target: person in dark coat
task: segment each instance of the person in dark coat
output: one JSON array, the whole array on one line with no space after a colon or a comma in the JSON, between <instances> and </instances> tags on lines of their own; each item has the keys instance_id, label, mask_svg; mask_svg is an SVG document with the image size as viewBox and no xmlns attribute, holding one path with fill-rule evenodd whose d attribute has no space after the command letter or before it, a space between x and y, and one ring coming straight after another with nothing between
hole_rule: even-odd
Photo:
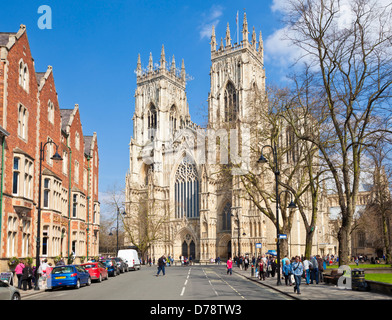
<instances>
[{"instance_id":1,"label":"person in dark coat","mask_svg":"<svg viewBox=\"0 0 392 320\"><path fill-rule=\"evenodd\" d=\"M23 268L22 278L22 282L23 290L26 291L28 286L30 291L32 289L32 285L33 271L30 264L28 263L26 263L24 270Z\"/></svg>"}]
</instances>

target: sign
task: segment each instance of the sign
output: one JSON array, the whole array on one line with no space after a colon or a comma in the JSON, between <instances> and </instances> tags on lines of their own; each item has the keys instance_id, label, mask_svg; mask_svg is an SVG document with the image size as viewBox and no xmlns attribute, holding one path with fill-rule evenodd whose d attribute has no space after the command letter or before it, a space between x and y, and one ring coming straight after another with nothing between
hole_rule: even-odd
<instances>
[{"instance_id":1,"label":"sign","mask_svg":"<svg viewBox=\"0 0 392 320\"><path fill-rule=\"evenodd\" d=\"M0 274L0 280L5 281L9 283L11 286L13 283L13 273L11 272L3 272L1 273Z\"/></svg>"},{"instance_id":2,"label":"sign","mask_svg":"<svg viewBox=\"0 0 392 320\"><path fill-rule=\"evenodd\" d=\"M287 234L279 234L279 239L287 239Z\"/></svg>"},{"instance_id":3,"label":"sign","mask_svg":"<svg viewBox=\"0 0 392 320\"><path fill-rule=\"evenodd\" d=\"M256 249L261 249L262 247L262 243L256 243Z\"/></svg>"}]
</instances>

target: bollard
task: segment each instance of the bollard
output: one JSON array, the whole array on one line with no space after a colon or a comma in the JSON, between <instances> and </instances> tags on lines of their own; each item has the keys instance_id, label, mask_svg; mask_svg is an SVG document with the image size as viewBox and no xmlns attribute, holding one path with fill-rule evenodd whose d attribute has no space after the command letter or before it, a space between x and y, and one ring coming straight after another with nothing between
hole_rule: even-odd
<instances>
[{"instance_id":1,"label":"bollard","mask_svg":"<svg viewBox=\"0 0 392 320\"><path fill-rule=\"evenodd\" d=\"M254 267L253 265L251 268L251 276L254 277L254 272L255 274L254 270L255 272Z\"/></svg>"}]
</instances>

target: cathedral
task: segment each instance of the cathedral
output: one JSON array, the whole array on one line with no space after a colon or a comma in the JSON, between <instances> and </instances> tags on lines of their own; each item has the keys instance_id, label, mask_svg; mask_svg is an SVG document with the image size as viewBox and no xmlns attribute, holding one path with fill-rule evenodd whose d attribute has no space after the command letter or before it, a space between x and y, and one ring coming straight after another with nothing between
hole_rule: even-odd
<instances>
[{"instance_id":1,"label":"cathedral","mask_svg":"<svg viewBox=\"0 0 392 320\"><path fill-rule=\"evenodd\" d=\"M214 27L212 27L211 46L210 89L208 96L208 123L205 129L191 121L186 93L187 76L183 59L181 68L177 68L174 57L168 62L163 45L159 64L154 64L150 53L148 66L143 68L139 54L136 71L135 109L133 117L133 134L129 146L130 157L129 168L126 178L126 212L129 220L142 216L147 217L132 224L133 232L126 232L127 246L141 242L143 234L149 233L148 239L151 244L146 255L158 259L161 255L172 256L177 261L181 256L190 257L198 261L206 261L218 257L223 259L240 254L260 255L276 248L276 228L243 194L239 181L241 169L228 176L222 173L222 168L227 168L227 154L222 146L238 142L237 150L242 150L240 159L242 171L258 162L247 151L256 138L251 126L245 125L254 112L261 113L266 110L252 110L254 97L265 93L265 77L262 34L257 35L254 28L250 37L245 13L242 28L242 41L232 43L229 25L227 25L226 36L217 43ZM297 214L291 232L289 251L291 255L303 253L305 241L302 218ZM273 173L267 177L266 187L274 188ZM217 138L220 143L216 146L213 145Z\"/></svg>"}]
</instances>

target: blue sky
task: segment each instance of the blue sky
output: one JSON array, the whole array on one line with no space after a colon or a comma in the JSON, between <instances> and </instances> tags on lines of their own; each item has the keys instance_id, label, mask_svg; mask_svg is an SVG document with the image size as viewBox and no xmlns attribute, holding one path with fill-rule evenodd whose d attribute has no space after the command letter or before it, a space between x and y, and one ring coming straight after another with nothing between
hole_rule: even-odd
<instances>
[{"instance_id":1,"label":"blue sky","mask_svg":"<svg viewBox=\"0 0 392 320\"><path fill-rule=\"evenodd\" d=\"M279 47L279 42L273 37L281 27L279 11L271 9L282 1L277 0L231 1L121 1L117 0L103 1L98 0L68 1L36 0L14 1L8 0L2 2L0 26L0 32L16 32L21 24L25 24L37 72L45 71L48 65L52 65L61 108L70 108L79 103L84 135L90 135L97 131L100 156L100 192L104 192L113 185L123 186L129 163L129 151L128 147L132 134L132 118L134 110L134 93L136 86L135 68L139 52L143 67L147 66L150 51L153 55L154 63L159 61L162 43L163 43L167 59L175 55L177 67L184 58L187 73L193 78L187 85L187 94L191 117L194 122L204 125L207 115L207 99L209 90L210 48L210 35L211 25L215 24L218 44L221 37L225 37L226 23L230 23L231 35L234 43L236 38L236 15L239 10L240 31L241 33L244 8L246 11L250 32L255 25L257 35L261 29L266 48L265 57L265 66L268 84L282 80L287 72L287 66L277 63L275 49ZM41 15L37 9L42 5L49 5L52 11L52 29L39 29L37 22Z\"/></svg>"}]
</instances>

